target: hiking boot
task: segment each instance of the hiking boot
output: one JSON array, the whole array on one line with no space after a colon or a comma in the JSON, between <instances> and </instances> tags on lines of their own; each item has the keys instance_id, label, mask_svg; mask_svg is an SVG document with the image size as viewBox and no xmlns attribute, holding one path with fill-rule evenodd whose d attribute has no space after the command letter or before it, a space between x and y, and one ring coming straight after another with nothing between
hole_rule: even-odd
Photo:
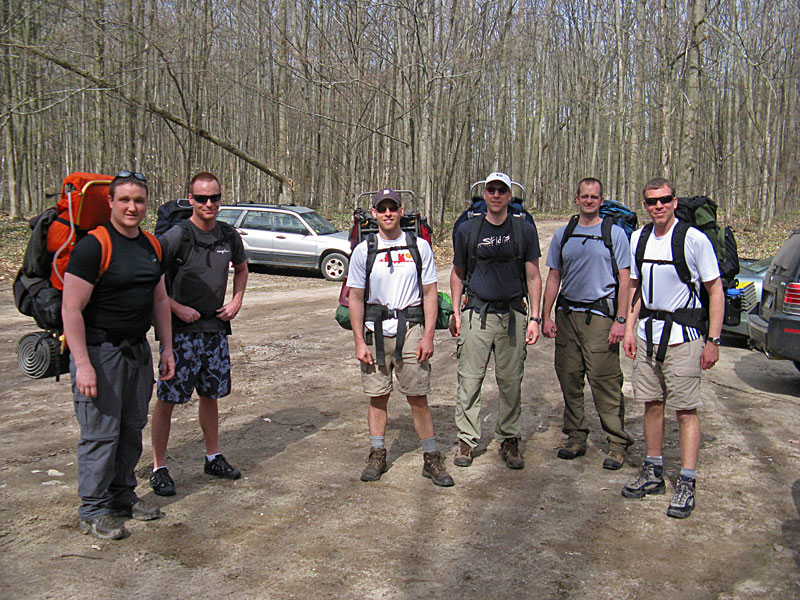
<instances>
[{"instance_id":1,"label":"hiking boot","mask_svg":"<svg viewBox=\"0 0 800 600\"><path fill-rule=\"evenodd\" d=\"M667 516L681 519L689 517L695 506L695 480L685 479L682 476L678 481L667 511Z\"/></svg>"},{"instance_id":2,"label":"hiking boot","mask_svg":"<svg viewBox=\"0 0 800 600\"><path fill-rule=\"evenodd\" d=\"M387 453L385 448L378 448L372 447L367 459L367 465L362 472L360 479L365 482L374 481L378 481L387 469L386 457Z\"/></svg>"},{"instance_id":3,"label":"hiking boot","mask_svg":"<svg viewBox=\"0 0 800 600\"><path fill-rule=\"evenodd\" d=\"M624 486L621 492L624 497L638 499L650 494L654 494L658 495L665 494L666 488L663 476L656 477L655 472L655 465L645 463L635 481L629 485Z\"/></svg>"},{"instance_id":4,"label":"hiking boot","mask_svg":"<svg viewBox=\"0 0 800 600\"><path fill-rule=\"evenodd\" d=\"M519 438L508 438L501 441L500 453L508 468L513 469L524 469L524 460L519 448Z\"/></svg>"},{"instance_id":5,"label":"hiking boot","mask_svg":"<svg viewBox=\"0 0 800 600\"><path fill-rule=\"evenodd\" d=\"M454 465L461 467L468 467L472 464L473 460L472 454L473 450L471 446L462 440L459 440L459 444L453 460Z\"/></svg>"},{"instance_id":6,"label":"hiking boot","mask_svg":"<svg viewBox=\"0 0 800 600\"><path fill-rule=\"evenodd\" d=\"M218 454L212 461L205 459L204 471L206 474L221 478L235 480L241 477L240 471L229 464L222 454Z\"/></svg>"},{"instance_id":7,"label":"hiking boot","mask_svg":"<svg viewBox=\"0 0 800 600\"><path fill-rule=\"evenodd\" d=\"M567 460L571 460L584 455L586 452L586 446L577 442L569 441L564 446L558 449L556 457Z\"/></svg>"},{"instance_id":8,"label":"hiking boot","mask_svg":"<svg viewBox=\"0 0 800 600\"><path fill-rule=\"evenodd\" d=\"M609 470L619 470L623 466L624 460L624 456L622 452L617 451L613 450L609 450L602 464L602 468Z\"/></svg>"},{"instance_id":9,"label":"hiking boot","mask_svg":"<svg viewBox=\"0 0 800 600\"><path fill-rule=\"evenodd\" d=\"M427 453L423 454L424 460L424 464L422 472L423 477L431 479L434 484L438 486L447 487L453 486L454 482L452 478L447 472L444 465L444 457L438 450L437 452Z\"/></svg>"},{"instance_id":10,"label":"hiking boot","mask_svg":"<svg viewBox=\"0 0 800 600\"><path fill-rule=\"evenodd\" d=\"M174 482L168 472L168 468L164 467L152 472L150 479L150 485L156 495L165 496L171 496L176 494Z\"/></svg>"},{"instance_id":11,"label":"hiking boot","mask_svg":"<svg viewBox=\"0 0 800 600\"><path fill-rule=\"evenodd\" d=\"M80 531L84 534L91 534L101 539L117 540L128 536L129 534L122 524L117 521L111 514L103 514L92 520L85 520L81 518L79 524Z\"/></svg>"},{"instance_id":12,"label":"hiking boot","mask_svg":"<svg viewBox=\"0 0 800 600\"><path fill-rule=\"evenodd\" d=\"M111 510L109 514L115 517L129 517L141 521L148 521L161 518L165 515L158 506L149 504L140 499L131 505L121 506Z\"/></svg>"}]
</instances>

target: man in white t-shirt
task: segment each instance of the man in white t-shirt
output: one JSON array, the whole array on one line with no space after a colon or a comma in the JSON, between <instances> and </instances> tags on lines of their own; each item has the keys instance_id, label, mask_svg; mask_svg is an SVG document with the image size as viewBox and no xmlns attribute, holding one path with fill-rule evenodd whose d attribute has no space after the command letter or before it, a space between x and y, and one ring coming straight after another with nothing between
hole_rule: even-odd
<instances>
[{"instance_id":1,"label":"man in white t-shirt","mask_svg":"<svg viewBox=\"0 0 800 600\"><path fill-rule=\"evenodd\" d=\"M377 481L387 469L385 438L388 399L392 390L392 372L396 374L399 390L405 395L411 407L415 429L421 441L424 459L423 476L431 479L435 485L447 487L455 484L446 470L442 453L437 451L432 416L426 400L430 385L430 359L433 354L433 340L437 315L437 275L431 247L427 241L401 229L401 219L404 213L399 193L389 188L377 191L373 198L372 216L377 220L379 235L371 234L355 248L351 256L348 275L350 319L355 341L355 354L360 363L363 390L371 397L368 415L371 448L361 481Z\"/></svg>"},{"instance_id":2,"label":"man in white t-shirt","mask_svg":"<svg viewBox=\"0 0 800 600\"><path fill-rule=\"evenodd\" d=\"M641 498L648 494L664 494L663 463L664 412L666 406L676 410L680 434L681 473L666 515L677 518L688 518L695 506L696 467L700 441L700 431L697 409L701 404L700 389L700 370L712 368L718 359L724 304L724 299L717 259L711 241L699 230L677 220L674 213L678 203L672 183L668 179L656 178L647 183L643 191L644 206L653 222L634 233L631 239L631 296L635 301L629 310L623 346L627 356L633 360L632 383L636 399L645 403L644 427L647 456L637 479L622 489L622 495L629 498ZM708 296L707 309L703 307L700 298L703 286ZM645 352L637 351L644 345Z\"/></svg>"}]
</instances>

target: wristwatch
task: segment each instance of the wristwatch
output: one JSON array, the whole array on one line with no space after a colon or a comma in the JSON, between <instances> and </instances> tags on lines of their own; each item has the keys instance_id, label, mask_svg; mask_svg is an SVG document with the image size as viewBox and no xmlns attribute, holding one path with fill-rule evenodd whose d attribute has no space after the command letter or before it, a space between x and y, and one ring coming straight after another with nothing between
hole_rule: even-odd
<instances>
[{"instance_id":1,"label":"wristwatch","mask_svg":"<svg viewBox=\"0 0 800 600\"><path fill-rule=\"evenodd\" d=\"M625 316L617 316L619 317L615 317L615 321L621 324L625 324L627 319L626 318Z\"/></svg>"},{"instance_id":2,"label":"wristwatch","mask_svg":"<svg viewBox=\"0 0 800 600\"><path fill-rule=\"evenodd\" d=\"M542 318L540 317L530 317L530 321L536 322L536 323L540 325L542 321Z\"/></svg>"},{"instance_id":3,"label":"wristwatch","mask_svg":"<svg viewBox=\"0 0 800 600\"><path fill-rule=\"evenodd\" d=\"M707 337L707 341L713 344L713 345L720 346L722 341L720 337L715 337L717 338L711 337Z\"/></svg>"}]
</instances>

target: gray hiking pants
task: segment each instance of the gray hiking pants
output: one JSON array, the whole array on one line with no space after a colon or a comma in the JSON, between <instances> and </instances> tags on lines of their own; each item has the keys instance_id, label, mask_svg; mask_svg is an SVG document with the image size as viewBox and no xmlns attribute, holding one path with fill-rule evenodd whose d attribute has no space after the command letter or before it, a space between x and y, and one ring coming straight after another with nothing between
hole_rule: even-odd
<instances>
[{"instance_id":1,"label":"gray hiking pants","mask_svg":"<svg viewBox=\"0 0 800 600\"><path fill-rule=\"evenodd\" d=\"M147 421L148 407L154 383L151 352L147 341L131 345L124 343L118 346L106 342L101 345L88 346L89 357L97 375L97 398L89 398L79 393L74 384L76 371L74 360L70 359L70 372L73 383L73 396L76 415L82 434L77 448L78 464L78 493L82 501L79 511L81 519L91 520L113 509L134 503L137 499L135 492L136 480L134 470L142 452L142 431Z\"/></svg>"}]
</instances>

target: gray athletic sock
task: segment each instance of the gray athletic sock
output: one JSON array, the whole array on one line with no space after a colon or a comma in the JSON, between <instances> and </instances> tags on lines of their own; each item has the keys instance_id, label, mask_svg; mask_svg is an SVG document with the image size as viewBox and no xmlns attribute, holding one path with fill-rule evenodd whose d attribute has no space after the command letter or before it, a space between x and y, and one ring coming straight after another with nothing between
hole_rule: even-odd
<instances>
[{"instance_id":1,"label":"gray athletic sock","mask_svg":"<svg viewBox=\"0 0 800 600\"><path fill-rule=\"evenodd\" d=\"M370 444L372 448L381 448L379 449L385 448L385 436L376 436L370 435Z\"/></svg>"},{"instance_id":2,"label":"gray athletic sock","mask_svg":"<svg viewBox=\"0 0 800 600\"><path fill-rule=\"evenodd\" d=\"M696 481L696 469L681 468L680 477L685 480Z\"/></svg>"},{"instance_id":3,"label":"gray athletic sock","mask_svg":"<svg viewBox=\"0 0 800 600\"><path fill-rule=\"evenodd\" d=\"M654 466L654 475L659 478L663 476L663 456L654 457L652 456L647 456L645 460L645 464L650 464Z\"/></svg>"},{"instance_id":4,"label":"gray athletic sock","mask_svg":"<svg viewBox=\"0 0 800 600\"><path fill-rule=\"evenodd\" d=\"M435 437L424 439L420 441L422 446L423 452L427 453L431 453L436 452L436 442Z\"/></svg>"}]
</instances>

